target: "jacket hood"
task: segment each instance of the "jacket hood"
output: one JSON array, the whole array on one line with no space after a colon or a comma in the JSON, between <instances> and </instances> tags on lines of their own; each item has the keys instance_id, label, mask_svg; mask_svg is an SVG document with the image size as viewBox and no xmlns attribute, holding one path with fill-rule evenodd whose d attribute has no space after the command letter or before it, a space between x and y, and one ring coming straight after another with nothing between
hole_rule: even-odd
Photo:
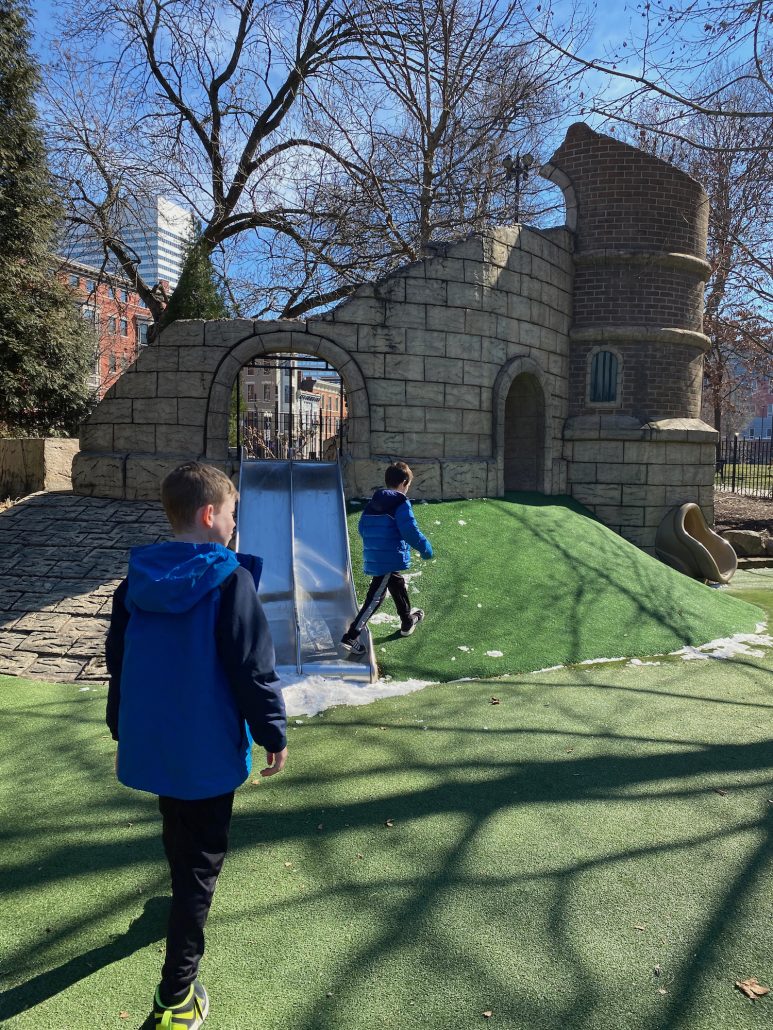
<instances>
[{"instance_id":1,"label":"jacket hood","mask_svg":"<svg viewBox=\"0 0 773 1030\"><path fill-rule=\"evenodd\" d=\"M208 593L218 588L239 566L236 555L220 544L213 543L197 544L173 541L131 548L128 575L128 599L139 608L147 611L175 614L189 611Z\"/></svg>"}]
</instances>

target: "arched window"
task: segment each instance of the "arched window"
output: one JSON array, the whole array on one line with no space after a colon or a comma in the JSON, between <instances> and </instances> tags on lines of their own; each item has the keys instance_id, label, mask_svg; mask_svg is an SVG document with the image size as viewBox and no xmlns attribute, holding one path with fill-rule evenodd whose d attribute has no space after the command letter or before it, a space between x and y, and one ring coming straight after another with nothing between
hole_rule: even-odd
<instances>
[{"instance_id":1,"label":"arched window","mask_svg":"<svg viewBox=\"0 0 773 1030\"><path fill-rule=\"evenodd\" d=\"M618 367L618 357L611 351L602 350L597 352L592 356L590 386L590 403L614 403L617 399Z\"/></svg>"}]
</instances>

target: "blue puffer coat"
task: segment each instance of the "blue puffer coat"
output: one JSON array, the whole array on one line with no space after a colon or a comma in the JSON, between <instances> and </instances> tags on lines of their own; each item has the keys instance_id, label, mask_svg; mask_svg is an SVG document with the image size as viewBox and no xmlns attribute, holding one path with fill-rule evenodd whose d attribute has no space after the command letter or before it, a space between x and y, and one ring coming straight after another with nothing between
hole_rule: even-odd
<instances>
[{"instance_id":1,"label":"blue puffer coat","mask_svg":"<svg viewBox=\"0 0 773 1030\"><path fill-rule=\"evenodd\" d=\"M398 490L382 489L375 492L361 516L358 528L363 541L364 557L364 570L367 575L376 576L408 569L411 563L410 546L414 547L425 560L433 556L432 546L427 538L421 533L415 519L410 501Z\"/></svg>"}]
</instances>

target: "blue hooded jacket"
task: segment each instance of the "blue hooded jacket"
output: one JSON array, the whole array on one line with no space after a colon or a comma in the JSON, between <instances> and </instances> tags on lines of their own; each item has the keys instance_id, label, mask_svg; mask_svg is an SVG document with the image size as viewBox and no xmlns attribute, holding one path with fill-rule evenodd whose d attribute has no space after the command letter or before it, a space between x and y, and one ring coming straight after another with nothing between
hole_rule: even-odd
<instances>
[{"instance_id":1,"label":"blue hooded jacket","mask_svg":"<svg viewBox=\"0 0 773 1030\"><path fill-rule=\"evenodd\" d=\"M391 489L381 489L376 491L360 517L358 530L363 540L364 570L367 575L377 576L409 569L411 562L410 547L414 547L425 560L433 556L432 546L427 538L421 533L415 519L410 501L399 491Z\"/></svg>"},{"instance_id":2,"label":"blue hooded jacket","mask_svg":"<svg viewBox=\"0 0 773 1030\"><path fill-rule=\"evenodd\" d=\"M285 713L274 667L274 654L266 619L258 600L253 573L259 574L259 565L248 572L234 554L219 544L194 544L175 541L131 549L128 577L116 591L106 653L111 679L108 698L107 723L118 742L118 779L127 786L157 794L190 800L216 796L233 790L249 776L251 763L249 727L255 740L272 752L285 747Z\"/></svg>"}]
</instances>

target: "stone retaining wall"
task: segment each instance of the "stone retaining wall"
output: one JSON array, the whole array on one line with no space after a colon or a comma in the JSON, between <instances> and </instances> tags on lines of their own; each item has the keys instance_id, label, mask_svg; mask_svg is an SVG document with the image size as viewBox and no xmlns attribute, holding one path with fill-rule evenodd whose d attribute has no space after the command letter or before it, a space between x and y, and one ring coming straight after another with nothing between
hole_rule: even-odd
<instances>
[{"instance_id":1,"label":"stone retaining wall","mask_svg":"<svg viewBox=\"0 0 773 1030\"><path fill-rule=\"evenodd\" d=\"M79 450L79 440L66 438L13 438L0 440L0 499L8 497L19 497L42 490L68 490L72 487L71 472L73 459Z\"/></svg>"},{"instance_id":2,"label":"stone retaining wall","mask_svg":"<svg viewBox=\"0 0 773 1030\"><path fill-rule=\"evenodd\" d=\"M564 456L569 464L569 493L591 510L602 522L645 550L654 551L655 534L667 511L686 502L699 503L709 524L713 524L713 487L717 432L698 420L669 418L641 427L636 419L617 416L579 416L569 420L565 431Z\"/></svg>"}]
</instances>

